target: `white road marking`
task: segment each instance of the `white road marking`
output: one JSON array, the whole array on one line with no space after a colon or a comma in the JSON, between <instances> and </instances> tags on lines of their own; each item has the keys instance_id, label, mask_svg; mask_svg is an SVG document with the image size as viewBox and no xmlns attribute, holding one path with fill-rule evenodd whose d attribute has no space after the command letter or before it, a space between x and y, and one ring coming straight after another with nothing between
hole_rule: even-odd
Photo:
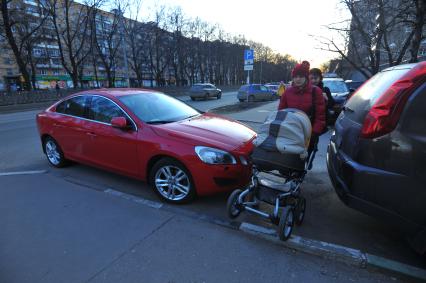
<instances>
[{"instance_id":1,"label":"white road marking","mask_svg":"<svg viewBox=\"0 0 426 283\"><path fill-rule=\"evenodd\" d=\"M5 172L1 173L0 171L0 176L5 176L22 175L28 175L39 174L43 174L47 172L46 170L37 170L33 171L27 171L9 172Z\"/></svg>"},{"instance_id":2,"label":"white road marking","mask_svg":"<svg viewBox=\"0 0 426 283\"><path fill-rule=\"evenodd\" d=\"M164 205L161 203L157 202L138 197L128 194L124 193L111 189L107 189L103 192L117 197L119 197L128 200L130 200L139 204L145 205L154 208L159 209Z\"/></svg>"}]
</instances>

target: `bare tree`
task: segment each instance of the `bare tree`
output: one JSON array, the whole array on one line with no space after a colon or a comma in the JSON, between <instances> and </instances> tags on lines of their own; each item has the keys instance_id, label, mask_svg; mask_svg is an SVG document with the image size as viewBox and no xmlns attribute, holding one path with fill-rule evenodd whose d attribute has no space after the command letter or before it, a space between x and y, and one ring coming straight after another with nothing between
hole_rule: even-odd
<instances>
[{"instance_id":1,"label":"bare tree","mask_svg":"<svg viewBox=\"0 0 426 283\"><path fill-rule=\"evenodd\" d=\"M187 25L187 21L180 7L174 7L169 10L167 17L169 30L172 34L172 43L170 46L170 63L173 69L174 76L177 85L182 85L184 77L184 70L186 62L184 58L184 39L183 32Z\"/></svg>"},{"instance_id":2,"label":"bare tree","mask_svg":"<svg viewBox=\"0 0 426 283\"><path fill-rule=\"evenodd\" d=\"M368 78L375 74L385 66L393 66L402 63L407 57L408 50L410 51L411 57L410 61L416 61L420 43L423 38L423 32L425 24L425 5L424 1L410 0L393 0L389 1L381 0L343 0L342 4L351 13L351 19L347 20L327 26L330 36L317 38L321 46L320 49L337 53L341 57L352 67Z\"/></svg>"},{"instance_id":3,"label":"bare tree","mask_svg":"<svg viewBox=\"0 0 426 283\"><path fill-rule=\"evenodd\" d=\"M33 55L33 51L35 44L39 43L41 39L41 30L46 21L47 16L43 2L37 0L33 1L35 5L28 6L23 2L11 0L2 0L0 4L0 9L2 16L0 24L3 35L7 40L9 46L13 53L17 64L24 80L24 87L27 91L35 87L35 61Z\"/></svg>"},{"instance_id":4,"label":"bare tree","mask_svg":"<svg viewBox=\"0 0 426 283\"><path fill-rule=\"evenodd\" d=\"M147 51L148 45L148 34L144 23L140 22L140 16L139 14L141 10L142 4L142 0L135 0L132 4L133 8L129 12L129 19L124 20L125 32L125 41L130 50L129 63L132 70L136 76L136 83L138 87L143 87L143 74L145 66L147 66L148 62L148 55Z\"/></svg>"},{"instance_id":5,"label":"bare tree","mask_svg":"<svg viewBox=\"0 0 426 283\"><path fill-rule=\"evenodd\" d=\"M169 56L170 52L171 37L167 30L167 23L165 17L165 7L161 7L155 12L154 21L149 23L147 31L149 36L149 44L148 48L150 65L152 71L156 82L160 86L165 84L165 80L164 75L166 69L169 65L171 56Z\"/></svg>"},{"instance_id":6,"label":"bare tree","mask_svg":"<svg viewBox=\"0 0 426 283\"><path fill-rule=\"evenodd\" d=\"M127 7L117 0L112 3L113 8L110 14L97 9L93 13L95 24L92 28L93 38L97 54L105 70L109 87L115 87L116 70L117 70L119 60L122 59L119 52L124 39L123 33L124 19L124 12Z\"/></svg>"},{"instance_id":7,"label":"bare tree","mask_svg":"<svg viewBox=\"0 0 426 283\"><path fill-rule=\"evenodd\" d=\"M83 75L84 63L90 52L90 35L89 33L90 15L94 6L83 5L73 0L52 0L50 3L50 13L55 32L56 42L59 48L61 62L64 68L71 78L75 89L79 87L79 81Z\"/></svg>"}]
</instances>

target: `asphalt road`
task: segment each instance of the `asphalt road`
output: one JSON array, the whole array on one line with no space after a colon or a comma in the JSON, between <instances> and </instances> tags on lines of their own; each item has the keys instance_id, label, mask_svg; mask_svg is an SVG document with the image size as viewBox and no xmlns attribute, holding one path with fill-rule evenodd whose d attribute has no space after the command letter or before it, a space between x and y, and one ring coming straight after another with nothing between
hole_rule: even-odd
<instances>
[{"instance_id":1,"label":"asphalt road","mask_svg":"<svg viewBox=\"0 0 426 283\"><path fill-rule=\"evenodd\" d=\"M355 268L344 264L297 252L247 234L160 209L153 208L69 182L52 174L48 173L39 175L1 176L0 201L0 282L14 283L39 282L229 282L404 282L404 280L372 270Z\"/></svg>"},{"instance_id":2,"label":"asphalt road","mask_svg":"<svg viewBox=\"0 0 426 283\"><path fill-rule=\"evenodd\" d=\"M31 111L0 115L0 139L2 144L0 148L0 172L36 170L45 170L49 173L28 178L12 177L5 183L4 179L0 180L2 193L11 194L8 198L0 197L0 209L8 210L8 203L14 203L15 196L21 194L26 196L29 191L31 197L38 198L30 188L39 188L41 195L49 194L57 188L65 188L76 185L87 190L98 191L110 188L119 191L142 197L146 199L158 201L157 197L147 185L135 180L79 164L74 164L63 169L51 168L42 153L34 118L37 111ZM346 207L339 201L331 186L325 167L325 150L329 135L321 136L320 149L316 157L314 168L307 176L303 189L308 201L307 212L304 224L296 228L294 233L305 237L324 241L339 244L425 268L425 260L413 253L404 240L400 232L391 226L364 215ZM185 210L209 215L218 218L226 218L225 211L226 194L205 198L199 198L193 203L180 207ZM247 125L256 129L270 111L276 108L276 101L258 108L229 115L231 117L245 121ZM223 95L221 100L215 100L187 102L197 108L204 111L216 107L225 105L236 101L236 93L228 93ZM252 216L243 215L242 220L264 226L271 227L268 223ZM256 246L258 242L250 238L247 244ZM56 180L61 180L62 184L55 184ZM34 203L35 199L31 199L27 202ZM269 251L265 246L265 255ZM200 276L196 281L203 281ZM28 231L22 234L32 234Z\"/></svg>"}]
</instances>

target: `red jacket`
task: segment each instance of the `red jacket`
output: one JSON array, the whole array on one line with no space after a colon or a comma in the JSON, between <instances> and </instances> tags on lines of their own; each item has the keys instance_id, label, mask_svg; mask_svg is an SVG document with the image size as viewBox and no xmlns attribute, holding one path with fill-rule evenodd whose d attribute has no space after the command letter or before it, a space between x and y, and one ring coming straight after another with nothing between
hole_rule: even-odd
<instances>
[{"instance_id":1,"label":"red jacket","mask_svg":"<svg viewBox=\"0 0 426 283\"><path fill-rule=\"evenodd\" d=\"M314 86L310 83L302 89L294 86L289 87L284 93L281 97L278 109L279 110L287 108L295 108L303 111L309 116L311 116L312 102L312 89L315 88L315 119L312 126L312 132L318 135L322 133L324 128L326 124L325 109L325 102L320 88Z\"/></svg>"}]
</instances>

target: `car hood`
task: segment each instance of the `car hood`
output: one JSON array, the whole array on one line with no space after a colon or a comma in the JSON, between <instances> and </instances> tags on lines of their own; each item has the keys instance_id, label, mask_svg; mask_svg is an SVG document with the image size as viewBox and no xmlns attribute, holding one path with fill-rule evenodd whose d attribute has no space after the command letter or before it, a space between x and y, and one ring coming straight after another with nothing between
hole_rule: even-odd
<instances>
[{"instance_id":1,"label":"car hood","mask_svg":"<svg viewBox=\"0 0 426 283\"><path fill-rule=\"evenodd\" d=\"M152 126L153 131L160 136L173 139L196 146L199 145L208 146L230 151L236 150L244 147L252 141L256 135L254 131L238 122L227 118L215 115L210 113L206 113L196 117L177 122Z\"/></svg>"}]
</instances>

